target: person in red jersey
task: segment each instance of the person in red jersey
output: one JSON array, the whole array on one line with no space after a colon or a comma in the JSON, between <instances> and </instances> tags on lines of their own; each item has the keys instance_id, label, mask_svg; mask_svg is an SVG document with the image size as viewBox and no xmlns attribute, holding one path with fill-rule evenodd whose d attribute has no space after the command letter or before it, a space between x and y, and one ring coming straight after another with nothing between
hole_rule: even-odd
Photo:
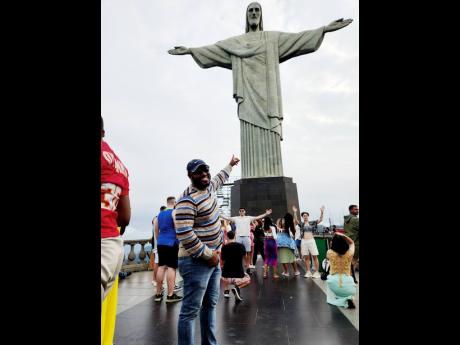
<instances>
[{"instance_id":1,"label":"person in red jersey","mask_svg":"<svg viewBox=\"0 0 460 345\"><path fill-rule=\"evenodd\" d=\"M101 305L114 283L121 269L124 256L123 249L123 240L117 228L118 227L125 227L129 224L131 215L129 192L128 172L126 168L110 147L103 139L105 135L103 120L101 116Z\"/></svg>"}]
</instances>

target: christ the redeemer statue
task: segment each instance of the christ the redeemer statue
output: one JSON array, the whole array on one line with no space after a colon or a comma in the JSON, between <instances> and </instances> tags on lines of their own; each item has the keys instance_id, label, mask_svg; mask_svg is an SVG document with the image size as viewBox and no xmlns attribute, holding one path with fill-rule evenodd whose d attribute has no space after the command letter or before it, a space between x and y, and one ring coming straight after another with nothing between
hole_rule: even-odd
<instances>
[{"instance_id":1,"label":"christ the redeemer statue","mask_svg":"<svg viewBox=\"0 0 460 345\"><path fill-rule=\"evenodd\" d=\"M190 54L201 68L220 67L231 69L233 74L233 95L238 105L238 115L241 125L241 150L242 178L283 176L280 141L282 140L282 122L283 118L279 64L293 57L314 52L320 47L325 33L338 30L350 24L353 19L339 19L326 26L313 30L309 30L298 33L290 33L270 31L263 31L262 10L260 3L254 2L247 7L246 18L246 34L229 38L212 45L196 48L176 47L168 52L173 55L181 55Z\"/></svg>"}]
</instances>

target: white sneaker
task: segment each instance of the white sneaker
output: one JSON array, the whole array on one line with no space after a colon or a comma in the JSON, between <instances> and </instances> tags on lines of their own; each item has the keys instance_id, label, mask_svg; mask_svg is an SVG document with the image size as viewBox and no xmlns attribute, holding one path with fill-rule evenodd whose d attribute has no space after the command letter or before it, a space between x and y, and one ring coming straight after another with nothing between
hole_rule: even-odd
<instances>
[{"instance_id":1,"label":"white sneaker","mask_svg":"<svg viewBox=\"0 0 460 345\"><path fill-rule=\"evenodd\" d=\"M299 270L298 272L297 270L294 274L295 276L299 276L300 274Z\"/></svg>"},{"instance_id":2,"label":"white sneaker","mask_svg":"<svg viewBox=\"0 0 460 345\"><path fill-rule=\"evenodd\" d=\"M311 271L307 271L305 275L304 276L305 278L309 278L313 276L312 275Z\"/></svg>"},{"instance_id":3,"label":"white sneaker","mask_svg":"<svg viewBox=\"0 0 460 345\"><path fill-rule=\"evenodd\" d=\"M155 280L154 282L152 279L152 284L155 288L157 284Z\"/></svg>"},{"instance_id":4,"label":"white sneaker","mask_svg":"<svg viewBox=\"0 0 460 345\"><path fill-rule=\"evenodd\" d=\"M318 273L320 272L315 271L312 276L312 278L321 278L320 274Z\"/></svg>"},{"instance_id":5,"label":"white sneaker","mask_svg":"<svg viewBox=\"0 0 460 345\"><path fill-rule=\"evenodd\" d=\"M289 273L282 272L282 275L286 277L289 277Z\"/></svg>"},{"instance_id":6,"label":"white sneaker","mask_svg":"<svg viewBox=\"0 0 460 345\"><path fill-rule=\"evenodd\" d=\"M243 301L242 297L240 295L240 289L238 287L234 287L231 289L234 295L235 295L235 299L239 301Z\"/></svg>"}]
</instances>

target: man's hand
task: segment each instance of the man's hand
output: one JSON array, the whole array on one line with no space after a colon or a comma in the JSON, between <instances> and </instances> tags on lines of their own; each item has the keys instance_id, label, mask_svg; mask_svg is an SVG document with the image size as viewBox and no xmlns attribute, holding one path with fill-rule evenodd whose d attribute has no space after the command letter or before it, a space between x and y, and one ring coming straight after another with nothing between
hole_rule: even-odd
<instances>
[{"instance_id":1,"label":"man's hand","mask_svg":"<svg viewBox=\"0 0 460 345\"><path fill-rule=\"evenodd\" d=\"M270 215L272 213L272 209L267 209L266 211L266 215Z\"/></svg>"},{"instance_id":2,"label":"man's hand","mask_svg":"<svg viewBox=\"0 0 460 345\"><path fill-rule=\"evenodd\" d=\"M218 265L219 261L219 252L215 251L213 251L213 256L208 260L207 261L209 267L214 267Z\"/></svg>"},{"instance_id":3,"label":"man's hand","mask_svg":"<svg viewBox=\"0 0 460 345\"><path fill-rule=\"evenodd\" d=\"M232 154L232 158L229 164L233 167L234 166L238 164L240 160L240 159L236 157L233 155Z\"/></svg>"},{"instance_id":4,"label":"man's hand","mask_svg":"<svg viewBox=\"0 0 460 345\"><path fill-rule=\"evenodd\" d=\"M292 209L295 214L298 210L296 207L297 206L292 206Z\"/></svg>"},{"instance_id":5,"label":"man's hand","mask_svg":"<svg viewBox=\"0 0 460 345\"><path fill-rule=\"evenodd\" d=\"M173 48L175 49L168 50L168 53L172 55L180 55L191 54L190 50L188 48L181 46L177 46Z\"/></svg>"},{"instance_id":6,"label":"man's hand","mask_svg":"<svg viewBox=\"0 0 460 345\"><path fill-rule=\"evenodd\" d=\"M325 209L325 206L322 206L320 209L321 214L323 214Z\"/></svg>"},{"instance_id":7,"label":"man's hand","mask_svg":"<svg viewBox=\"0 0 460 345\"><path fill-rule=\"evenodd\" d=\"M344 20L342 17L341 19L339 19L330 23L330 24L325 27L325 32L332 32L340 29L344 27L349 25L353 21L352 19L348 19Z\"/></svg>"}]
</instances>

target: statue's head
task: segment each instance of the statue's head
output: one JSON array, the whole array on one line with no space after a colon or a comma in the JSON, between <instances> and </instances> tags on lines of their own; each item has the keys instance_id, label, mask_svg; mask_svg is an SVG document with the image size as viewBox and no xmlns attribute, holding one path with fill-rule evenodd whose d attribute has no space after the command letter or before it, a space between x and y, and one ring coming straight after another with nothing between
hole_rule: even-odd
<instances>
[{"instance_id":1,"label":"statue's head","mask_svg":"<svg viewBox=\"0 0 460 345\"><path fill-rule=\"evenodd\" d=\"M262 9L260 4L256 2L253 2L248 5L246 13L246 33L250 31L263 31Z\"/></svg>"}]
</instances>

